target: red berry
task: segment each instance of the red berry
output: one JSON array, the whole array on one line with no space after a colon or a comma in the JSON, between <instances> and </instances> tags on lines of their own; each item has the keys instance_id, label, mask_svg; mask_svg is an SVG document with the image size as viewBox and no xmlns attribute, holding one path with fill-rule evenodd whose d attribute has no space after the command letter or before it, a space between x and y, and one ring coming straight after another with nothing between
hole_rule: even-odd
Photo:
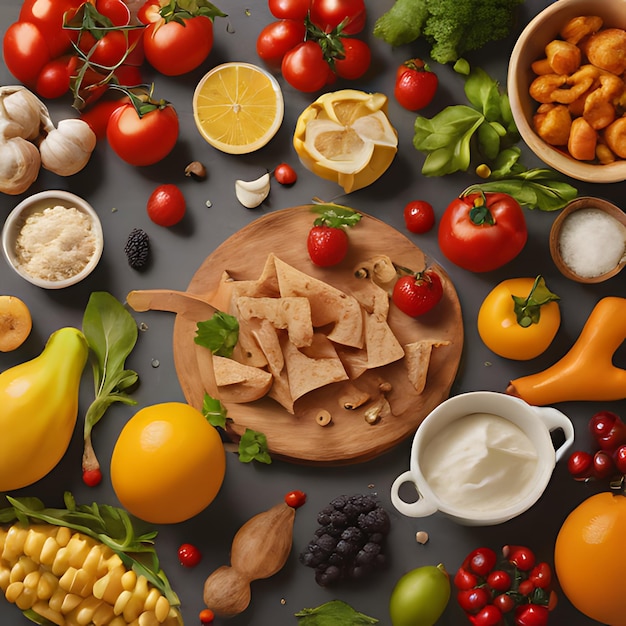
<instances>
[{"instance_id":1,"label":"red berry","mask_svg":"<svg viewBox=\"0 0 626 626\"><path fill-rule=\"evenodd\" d=\"M626 444L626 426L617 414L609 411L600 411L592 416L589 425L590 432L602 450L613 451L622 444Z\"/></svg>"},{"instance_id":2,"label":"red berry","mask_svg":"<svg viewBox=\"0 0 626 626\"><path fill-rule=\"evenodd\" d=\"M523 595L528 596L534 591L535 587L534 583L531 579L527 579L520 582L518 589L519 593Z\"/></svg>"},{"instance_id":3,"label":"red berry","mask_svg":"<svg viewBox=\"0 0 626 626\"><path fill-rule=\"evenodd\" d=\"M419 200L415 200L408 203L405 207L403 213L406 227L411 233L423 234L431 230L435 223L435 215L434 210L431 204L425 201Z\"/></svg>"},{"instance_id":4,"label":"red berry","mask_svg":"<svg viewBox=\"0 0 626 626\"><path fill-rule=\"evenodd\" d=\"M485 577L492 571L496 564L497 558L495 551L487 547L482 547L474 550L467 556L462 566L480 576Z\"/></svg>"},{"instance_id":5,"label":"red berry","mask_svg":"<svg viewBox=\"0 0 626 626\"><path fill-rule=\"evenodd\" d=\"M319 226L313 226L309 232L307 240L307 249L312 262L316 265L322 267L327 267L335 265L341 262L347 254L349 246L348 236L343 228L321 225Z\"/></svg>"},{"instance_id":6,"label":"red berry","mask_svg":"<svg viewBox=\"0 0 626 626\"><path fill-rule=\"evenodd\" d=\"M477 613L490 602L490 597L487 591L482 587L478 587L472 589L462 590L457 593L457 600L461 608L466 612L473 615Z\"/></svg>"},{"instance_id":7,"label":"red berry","mask_svg":"<svg viewBox=\"0 0 626 626\"><path fill-rule=\"evenodd\" d=\"M487 583L490 587L496 591L503 592L508 591L511 587L511 583L512 583L510 575L506 571L502 570L492 570L487 577Z\"/></svg>"},{"instance_id":8,"label":"red berry","mask_svg":"<svg viewBox=\"0 0 626 626\"><path fill-rule=\"evenodd\" d=\"M590 477L593 473L593 456L589 453L585 451L574 451L568 459L567 467L571 476L578 480L583 480Z\"/></svg>"},{"instance_id":9,"label":"red berry","mask_svg":"<svg viewBox=\"0 0 626 626\"><path fill-rule=\"evenodd\" d=\"M502 623L503 615L500 609L496 606L492 604L489 604L484 607L476 614L468 617L474 626L498 626Z\"/></svg>"},{"instance_id":10,"label":"red berry","mask_svg":"<svg viewBox=\"0 0 626 626\"><path fill-rule=\"evenodd\" d=\"M297 174L293 168L286 163L281 163L275 167L274 172L274 176L276 180L279 184L286 185L291 185L295 183L297 179Z\"/></svg>"},{"instance_id":11,"label":"red berry","mask_svg":"<svg viewBox=\"0 0 626 626\"><path fill-rule=\"evenodd\" d=\"M178 550L178 557L181 564L186 567L193 567L197 566L200 562L202 557L200 552L198 548L191 544L185 543L180 546Z\"/></svg>"},{"instance_id":12,"label":"red berry","mask_svg":"<svg viewBox=\"0 0 626 626\"><path fill-rule=\"evenodd\" d=\"M477 576L463 567L460 567L457 571L454 578L454 583L458 590L466 590L471 589L477 585L478 581Z\"/></svg>"},{"instance_id":13,"label":"red berry","mask_svg":"<svg viewBox=\"0 0 626 626\"><path fill-rule=\"evenodd\" d=\"M306 501L306 495L303 491L295 490L286 494L284 500L287 505L295 509L296 509L303 505Z\"/></svg>"},{"instance_id":14,"label":"red berry","mask_svg":"<svg viewBox=\"0 0 626 626\"><path fill-rule=\"evenodd\" d=\"M613 458L609 452L605 450L599 450L594 454L593 461L593 476L598 479L609 478L615 471L615 464Z\"/></svg>"},{"instance_id":15,"label":"red berry","mask_svg":"<svg viewBox=\"0 0 626 626\"><path fill-rule=\"evenodd\" d=\"M503 556L511 563L521 571L528 571L532 569L535 564L535 556L532 550L524 546L508 545L503 547Z\"/></svg>"},{"instance_id":16,"label":"red berry","mask_svg":"<svg viewBox=\"0 0 626 626\"><path fill-rule=\"evenodd\" d=\"M497 596L493 599L493 604L499 608L502 613L507 613L513 610L515 606L515 602L511 596L505 593Z\"/></svg>"},{"instance_id":17,"label":"red berry","mask_svg":"<svg viewBox=\"0 0 626 626\"><path fill-rule=\"evenodd\" d=\"M199 618L201 623L204 624L209 624L213 623L215 617L214 612L210 609L203 609L199 614Z\"/></svg>"},{"instance_id":18,"label":"red berry","mask_svg":"<svg viewBox=\"0 0 626 626\"><path fill-rule=\"evenodd\" d=\"M83 480L84 484L90 487L94 487L98 485L102 480L102 473L100 469L96 468L97 469L85 470L83 473Z\"/></svg>"},{"instance_id":19,"label":"red berry","mask_svg":"<svg viewBox=\"0 0 626 626\"><path fill-rule=\"evenodd\" d=\"M416 274L402 276L396 281L392 293L392 298L393 302L402 312L411 317L417 317L426 313L435 307L443 297L443 286L440 277L435 271L428 269Z\"/></svg>"},{"instance_id":20,"label":"red berry","mask_svg":"<svg viewBox=\"0 0 626 626\"><path fill-rule=\"evenodd\" d=\"M548 563L544 562L540 562L532 569L529 575L529 579L533 582L534 586L541 589L545 589L550 586L552 578L552 570Z\"/></svg>"},{"instance_id":21,"label":"red berry","mask_svg":"<svg viewBox=\"0 0 626 626\"><path fill-rule=\"evenodd\" d=\"M626 445L622 445L617 448L613 454L614 461L617 469L621 474L626 474Z\"/></svg>"},{"instance_id":22,"label":"red berry","mask_svg":"<svg viewBox=\"0 0 626 626\"><path fill-rule=\"evenodd\" d=\"M155 224L166 227L172 226L181 221L185 214L186 210L186 202L183 194L179 188L173 184L162 184L155 189L150 196L147 203L147 212L149 217Z\"/></svg>"},{"instance_id":23,"label":"red berry","mask_svg":"<svg viewBox=\"0 0 626 626\"><path fill-rule=\"evenodd\" d=\"M546 626L548 623L549 612L547 607L541 605L531 604L519 605L515 611L515 626Z\"/></svg>"}]
</instances>

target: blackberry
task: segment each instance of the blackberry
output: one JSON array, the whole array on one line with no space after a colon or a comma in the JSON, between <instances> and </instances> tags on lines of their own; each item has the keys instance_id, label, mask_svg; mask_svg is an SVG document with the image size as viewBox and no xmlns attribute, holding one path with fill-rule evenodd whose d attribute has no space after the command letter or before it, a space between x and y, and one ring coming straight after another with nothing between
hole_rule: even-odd
<instances>
[{"instance_id":1,"label":"blackberry","mask_svg":"<svg viewBox=\"0 0 626 626\"><path fill-rule=\"evenodd\" d=\"M149 237L146 232L139 228L135 228L130 233L124 248L125 253L130 267L134 269L142 269L147 263L149 258L150 248L150 242Z\"/></svg>"},{"instance_id":2,"label":"blackberry","mask_svg":"<svg viewBox=\"0 0 626 626\"><path fill-rule=\"evenodd\" d=\"M369 494L358 494L353 496L343 495L334 499L318 513L317 520L320 525L305 550L300 556L300 563L315 569L315 580L320 586L328 587L347 579L361 578L374 572L384 566L386 561L383 551L383 543L390 529L390 520L388 514L379 504L376 498Z\"/></svg>"}]
</instances>

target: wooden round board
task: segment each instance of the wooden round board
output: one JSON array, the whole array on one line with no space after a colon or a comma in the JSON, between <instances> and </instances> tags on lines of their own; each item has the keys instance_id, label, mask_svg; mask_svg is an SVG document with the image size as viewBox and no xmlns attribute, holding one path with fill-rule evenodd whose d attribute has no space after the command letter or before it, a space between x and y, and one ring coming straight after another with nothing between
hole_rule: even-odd
<instances>
[{"instance_id":1,"label":"wooden round board","mask_svg":"<svg viewBox=\"0 0 626 626\"><path fill-rule=\"evenodd\" d=\"M402 346L424 339L439 339L446 344L432 349L425 388L418 394L407 376L405 359L367 371L354 381L332 383L304 395L295 402L293 415L268 396L246 404L224 402L235 433L239 436L248 428L265 434L272 457L299 463L336 465L360 462L371 459L387 451L413 433L427 414L448 397L459 366L463 344L463 326L459 300L450 278L439 265L431 263L443 279L444 297L433 310L417 319L410 318L391 304L387 321ZM225 270L236 280L253 280L259 277L268 257L272 253L284 262L349 294L359 293L364 279L355 278L355 268L378 255L389 255L394 263L418 271L425 267L425 255L404 235L378 219L365 215L357 225L350 229L350 253L342 263L331 268L320 268L313 265L306 252L306 238L315 217L309 205L276 211L259 218L233 235L208 256L191 280L187 293L208 297L216 288ZM174 361L181 386L187 401L198 409L202 407L205 390L197 359L197 350L207 350L195 344L196 321L179 313L176 317L173 336ZM366 411L382 398L378 390L381 382L389 383L392 390L384 395L392 409L375 423L366 421ZM344 409L343 400L347 387L373 391L371 401L356 409ZM327 410L333 418L329 425L321 427L315 419L321 409Z\"/></svg>"}]
</instances>

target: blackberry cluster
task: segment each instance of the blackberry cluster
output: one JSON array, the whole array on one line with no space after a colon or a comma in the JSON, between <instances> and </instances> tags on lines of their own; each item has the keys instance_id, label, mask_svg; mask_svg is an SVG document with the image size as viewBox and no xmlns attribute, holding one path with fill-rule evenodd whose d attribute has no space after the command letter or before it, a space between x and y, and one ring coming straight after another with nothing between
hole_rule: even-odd
<instances>
[{"instance_id":1,"label":"blackberry cluster","mask_svg":"<svg viewBox=\"0 0 626 626\"><path fill-rule=\"evenodd\" d=\"M318 513L317 521L320 525L305 551L300 554L299 559L302 564L315 569L315 580L321 587L328 587L343 580L361 578L386 565L386 558L383 552L384 541L390 529L390 518L373 495L359 494L350 496L344 495L337 497Z\"/></svg>"},{"instance_id":2,"label":"blackberry cluster","mask_svg":"<svg viewBox=\"0 0 626 626\"><path fill-rule=\"evenodd\" d=\"M146 232L138 228L134 228L129 235L124 250L130 267L134 269L141 269L147 264L150 250L150 244L149 237Z\"/></svg>"}]
</instances>

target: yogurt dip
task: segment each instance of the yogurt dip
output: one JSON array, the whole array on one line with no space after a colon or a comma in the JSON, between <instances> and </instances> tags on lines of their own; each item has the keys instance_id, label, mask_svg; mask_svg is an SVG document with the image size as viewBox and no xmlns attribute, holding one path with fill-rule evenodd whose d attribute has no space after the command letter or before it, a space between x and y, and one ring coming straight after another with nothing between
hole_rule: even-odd
<instances>
[{"instance_id":1,"label":"yogurt dip","mask_svg":"<svg viewBox=\"0 0 626 626\"><path fill-rule=\"evenodd\" d=\"M516 425L504 418L491 413L473 413L454 421L443 428L429 441L419 459L419 465L426 481L436 496L449 507L467 511L496 511L511 505L524 498L533 488L533 479L538 463L537 451L527 435Z\"/></svg>"}]
</instances>

